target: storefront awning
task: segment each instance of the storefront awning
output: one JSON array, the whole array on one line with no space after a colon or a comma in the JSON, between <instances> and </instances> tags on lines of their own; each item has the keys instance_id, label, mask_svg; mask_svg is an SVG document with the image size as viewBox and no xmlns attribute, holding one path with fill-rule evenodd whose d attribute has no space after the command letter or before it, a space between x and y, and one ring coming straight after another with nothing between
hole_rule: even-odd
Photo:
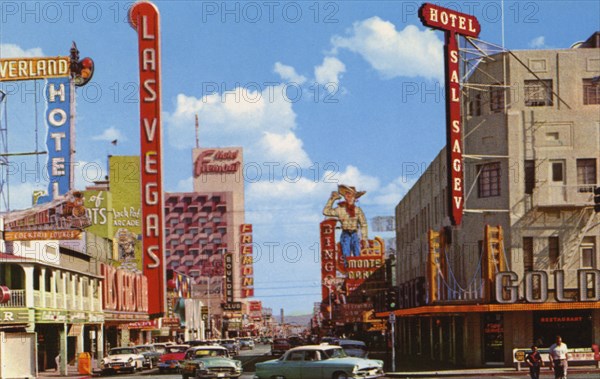
<instances>
[{"instance_id":1,"label":"storefront awning","mask_svg":"<svg viewBox=\"0 0 600 379\"><path fill-rule=\"evenodd\" d=\"M396 316L414 316L459 313L474 313L497 312L541 311L566 310L600 309L600 302L573 302L551 303L529 303L507 304L480 304L440 305L427 306L397 310L393 312ZM379 318L384 318L389 316L390 312L380 312L375 315Z\"/></svg>"}]
</instances>

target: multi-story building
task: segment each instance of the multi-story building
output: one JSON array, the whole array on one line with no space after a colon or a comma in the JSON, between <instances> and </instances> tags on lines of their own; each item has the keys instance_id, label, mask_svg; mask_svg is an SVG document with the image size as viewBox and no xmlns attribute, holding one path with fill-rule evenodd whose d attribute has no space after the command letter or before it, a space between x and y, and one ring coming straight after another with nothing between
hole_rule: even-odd
<instances>
[{"instance_id":1,"label":"multi-story building","mask_svg":"<svg viewBox=\"0 0 600 379\"><path fill-rule=\"evenodd\" d=\"M27 331L37 333L37 368L41 371L56 367L55 358L60 354L62 362L69 362L84 351L91 352L94 358L103 358L103 335L104 315L102 303L103 294L102 277L96 269L97 262L85 247L94 237L70 225L71 216L66 216L67 203L62 199L57 199L41 206L5 214L2 220L2 236L0 254L0 281L9 295L0 305L0 328L7 332ZM94 251L98 253L106 247L94 243ZM66 364L60 371L66 373Z\"/></svg>"},{"instance_id":2,"label":"multi-story building","mask_svg":"<svg viewBox=\"0 0 600 379\"><path fill-rule=\"evenodd\" d=\"M205 301L211 326L206 336L217 337L223 332L231 336L238 335L242 324L241 301L253 296L252 247L251 225L244 223L244 214L243 149L238 147L230 148L197 148L193 150L193 192L169 193L165 195L166 261L167 268L190 276L194 282L193 295ZM251 260L244 259L248 254Z\"/></svg>"},{"instance_id":3,"label":"multi-story building","mask_svg":"<svg viewBox=\"0 0 600 379\"><path fill-rule=\"evenodd\" d=\"M590 39L569 49L502 52L483 59L464 84L466 113L463 118L465 214L461 225L453 228L448 219L448 195L446 150L442 150L396 208L397 270L401 309L397 310L397 345L404 356L417 356L474 367L491 363L513 365L513 348L527 348L534 343L547 348L559 333L570 348L589 348L600 340L600 274L599 267L600 218L593 208L593 188L599 185L600 115L600 33L595 33Z\"/></svg>"}]
</instances>

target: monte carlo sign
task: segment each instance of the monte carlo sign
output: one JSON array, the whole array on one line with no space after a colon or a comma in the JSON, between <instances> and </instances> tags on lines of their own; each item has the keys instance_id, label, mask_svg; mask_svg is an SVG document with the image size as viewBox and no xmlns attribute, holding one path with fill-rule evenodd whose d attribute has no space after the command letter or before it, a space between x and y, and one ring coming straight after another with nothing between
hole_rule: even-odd
<instances>
[{"instance_id":1,"label":"monte carlo sign","mask_svg":"<svg viewBox=\"0 0 600 379\"><path fill-rule=\"evenodd\" d=\"M464 206L464 173L462 157L463 152L461 114L459 68L459 50L457 42L457 34L469 37L477 37L480 32L480 25L475 17L428 3L424 3L419 10L419 16L423 24L432 28L444 31L445 37L444 53L445 57L445 82L447 129L447 156L449 200L450 218L453 225L460 225Z\"/></svg>"}]
</instances>

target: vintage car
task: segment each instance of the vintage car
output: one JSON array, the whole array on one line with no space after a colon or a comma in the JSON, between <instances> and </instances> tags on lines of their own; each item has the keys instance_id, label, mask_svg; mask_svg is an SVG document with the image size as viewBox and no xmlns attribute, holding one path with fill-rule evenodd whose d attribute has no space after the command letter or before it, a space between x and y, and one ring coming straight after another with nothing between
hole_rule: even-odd
<instances>
[{"instance_id":1,"label":"vintage car","mask_svg":"<svg viewBox=\"0 0 600 379\"><path fill-rule=\"evenodd\" d=\"M144 367L150 369L154 368L158 363L161 357L161 353L157 351L153 345L139 345L134 347L138 348L138 352L144 356Z\"/></svg>"},{"instance_id":2,"label":"vintage car","mask_svg":"<svg viewBox=\"0 0 600 379\"><path fill-rule=\"evenodd\" d=\"M256 370L254 379L269 379L274 378L297 379L372 379L384 376L383 361L366 359L347 356L343 349L339 346L323 344L321 345L310 345L293 348L287 351L281 358L256 364Z\"/></svg>"},{"instance_id":3,"label":"vintage car","mask_svg":"<svg viewBox=\"0 0 600 379\"><path fill-rule=\"evenodd\" d=\"M143 355L134 347L117 347L109 350L108 354L100 363L100 367L103 373L110 372L117 372L128 371L133 373L136 369L141 370L143 367L145 359Z\"/></svg>"},{"instance_id":4,"label":"vintage car","mask_svg":"<svg viewBox=\"0 0 600 379\"><path fill-rule=\"evenodd\" d=\"M248 349L250 350L254 349L255 345L255 344L252 338L248 337L242 337L244 338L240 338L239 341L240 350L244 349Z\"/></svg>"},{"instance_id":5,"label":"vintage car","mask_svg":"<svg viewBox=\"0 0 600 379\"><path fill-rule=\"evenodd\" d=\"M337 344L343 348L347 355L352 357L367 358L368 356L368 349L365 343L362 341L346 339L340 339Z\"/></svg>"},{"instance_id":6,"label":"vintage car","mask_svg":"<svg viewBox=\"0 0 600 379\"><path fill-rule=\"evenodd\" d=\"M285 338L275 338L272 343L271 346L271 355L278 356L276 355L281 355L283 354L292 347L289 341Z\"/></svg>"},{"instance_id":7,"label":"vintage car","mask_svg":"<svg viewBox=\"0 0 600 379\"><path fill-rule=\"evenodd\" d=\"M180 371L183 379L196 378L238 378L242 373L242 365L240 361L231 359L227 349L221 346L214 345L210 346L199 346L193 347L187 350L185 357L180 367Z\"/></svg>"},{"instance_id":8,"label":"vintage car","mask_svg":"<svg viewBox=\"0 0 600 379\"><path fill-rule=\"evenodd\" d=\"M232 356L239 355L240 351L240 345L237 340L233 339L223 339L218 341L218 344L226 348Z\"/></svg>"},{"instance_id":9,"label":"vintage car","mask_svg":"<svg viewBox=\"0 0 600 379\"><path fill-rule=\"evenodd\" d=\"M159 372L162 373L170 371L179 371L180 367L180 361L184 361L186 351L189 349L188 345L170 345L165 347L165 352L161 355L160 360L158 364Z\"/></svg>"}]
</instances>

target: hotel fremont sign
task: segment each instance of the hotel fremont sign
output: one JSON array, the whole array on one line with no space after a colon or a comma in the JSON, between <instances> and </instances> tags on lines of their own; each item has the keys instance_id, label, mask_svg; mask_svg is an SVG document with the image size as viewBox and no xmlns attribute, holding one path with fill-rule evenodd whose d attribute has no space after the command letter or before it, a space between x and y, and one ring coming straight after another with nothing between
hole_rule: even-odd
<instances>
[{"instance_id":1,"label":"hotel fremont sign","mask_svg":"<svg viewBox=\"0 0 600 379\"><path fill-rule=\"evenodd\" d=\"M450 218L453 225L461 225L464 204L464 174L462 158L463 152L461 114L459 68L459 50L457 42L457 34L469 37L477 37L480 32L480 25L475 17L431 4L425 3L420 7L419 16L423 24L432 28L444 31L445 37L444 53L445 57L445 83L447 130L447 155L449 200Z\"/></svg>"}]
</instances>

